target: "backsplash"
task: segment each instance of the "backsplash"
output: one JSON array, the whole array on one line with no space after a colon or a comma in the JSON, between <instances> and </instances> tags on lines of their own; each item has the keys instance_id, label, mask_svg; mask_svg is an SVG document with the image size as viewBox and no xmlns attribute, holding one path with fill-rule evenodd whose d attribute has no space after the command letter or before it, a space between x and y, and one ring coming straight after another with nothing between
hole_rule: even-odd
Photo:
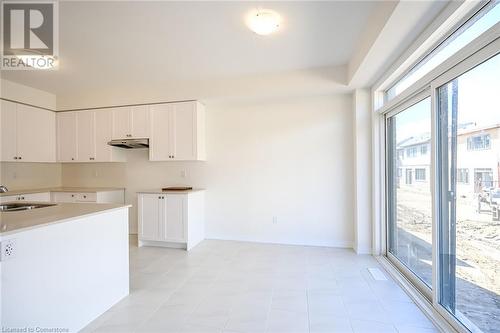
<instances>
[{"instance_id":1,"label":"backsplash","mask_svg":"<svg viewBox=\"0 0 500 333\"><path fill-rule=\"evenodd\" d=\"M32 163L0 162L0 184L7 186L11 190L16 190L52 187L57 187L62 185L62 165L59 163Z\"/></svg>"}]
</instances>

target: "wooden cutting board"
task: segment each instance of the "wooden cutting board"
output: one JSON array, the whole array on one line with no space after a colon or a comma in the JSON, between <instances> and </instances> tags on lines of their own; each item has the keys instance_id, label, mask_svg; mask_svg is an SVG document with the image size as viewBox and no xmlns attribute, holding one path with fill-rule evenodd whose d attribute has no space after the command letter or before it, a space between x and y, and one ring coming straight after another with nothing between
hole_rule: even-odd
<instances>
[{"instance_id":1,"label":"wooden cutting board","mask_svg":"<svg viewBox=\"0 0 500 333\"><path fill-rule=\"evenodd\" d=\"M190 187L176 186L172 187L170 187L162 188L162 191L184 191L191 190L194 188Z\"/></svg>"}]
</instances>

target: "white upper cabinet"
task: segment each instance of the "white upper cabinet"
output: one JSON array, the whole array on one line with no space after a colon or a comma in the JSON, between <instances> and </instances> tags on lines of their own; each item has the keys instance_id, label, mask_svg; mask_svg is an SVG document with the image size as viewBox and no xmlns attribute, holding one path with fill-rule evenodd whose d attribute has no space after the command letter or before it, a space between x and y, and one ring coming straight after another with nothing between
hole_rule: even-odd
<instances>
[{"instance_id":1,"label":"white upper cabinet","mask_svg":"<svg viewBox=\"0 0 500 333\"><path fill-rule=\"evenodd\" d=\"M150 132L149 128L150 124L149 106L145 105L146 106L121 107L112 109L113 117L113 139L140 138L149 138Z\"/></svg>"},{"instance_id":2,"label":"white upper cabinet","mask_svg":"<svg viewBox=\"0 0 500 333\"><path fill-rule=\"evenodd\" d=\"M112 136L113 139L120 139L129 138L131 135L131 129L130 122L131 124L130 107L122 107L120 108L115 108L111 109L113 119Z\"/></svg>"},{"instance_id":3,"label":"white upper cabinet","mask_svg":"<svg viewBox=\"0 0 500 333\"><path fill-rule=\"evenodd\" d=\"M202 104L196 101L186 102L170 103L141 106L109 108L66 112L57 113L57 161L62 162L120 162L125 161L125 149L109 146L108 142L113 139L142 138L149 138L149 156L151 161L182 161L205 160L205 110ZM19 137L11 134L12 129L3 125L5 123L15 123L20 117L13 106L5 102L2 108L1 122L2 126L1 142L2 148L2 160L11 160L19 156L13 146L19 146L19 140L24 140L30 136ZM22 133L36 132L36 129L26 127ZM28 146L30 141L23 141L21 147ZM40 118L37 123L44 123ZM21 117L27 117L21 113Z\"/></svg>"},{"instance_id":4,"label":"white upper cabinet","mask_svg":"<svg viewBox=\"0 0 500 333\"><path fill-rule=\"evenodd\" d=\"M77 131L77 112L62 112L57 114L57 132L58 158L57 158L59 162L73 162L77 161L77 138L78 140Z\"/></svg>"},{"instance_id":5,"label":"white upper cabinet","mask_svg":"<svg viewBox=\"0 0 500 333\"><path fill-rule=\"evenodd\" d=\"M111 139L112 133L112 110L105 109L96 111L88 110L73 112L62 112L57 114L58 152L58 162L119 162L124 161L124 153L118 148L112 147L107 144Z\"/></svg>"},{"instance_id":6,"label":"white upper cabinet","mask_svg":"<svg viewBox=\"0 0 500 333\"><path fill-rule=\"evenodd\" d=\"M150 106L151 127L150 150L150 160L154 161L183 160L205 160L205 110L203 105L195 101L190 102L184 102L153 105Z\"/></svg>"},{"instance_id":7,"label":"white upper cabinet","mask_svg":"<svg viewBox=\"0 0 500 333\"><path fill-rule=\"evenodd\" d=\"M1 99L0 118L0 155L1 161L17 161L17 129L16 131L17 123L17 116L16 111L17 105L14 103L2 100Z\"/></svg>"},{"instance_id":8,"label":"white upper cabinet","mask_svg":"<svg viewBox=\"0 0 500 333\"><path fill-rule=\"evenodd\" d=\"M150 116L149 105L143 105L141 106L135 106L131 107L131 133L132 137L137 138L150 138Z\"/></svg>"},{"instance_id":9,"label":"white upper cabinet","mask_svg":"<svg viewBox=\"0 0 500 333\"><path fill-rule=\"evenodd\" d=\"M173 108L172 104L160 104L156 105L152 105L150 109L151 113L151 133L149 153L150 160L157 161L162 161L171 160L171 142L172 140L170 127L171 117Z\"/></svg>"},{"instance_id":10,"label":"white upper cabinet","mask_svg":"<svg viewBox=\"0 0 500 333\"><path fill-rule=\"evenodd\" d=\"M17 109L17 140L18 160L23 160L29 162L56 162L56 118L54 112L29 106L18 104Z\"/></svg>"},{"instance_id":11,"label":"white upper cabinet","mask_svg":"<svg viewBox=\"0 0 500 333\"><path fill-rule=\"evenodd\" d=\"M91 161L95 160L96 151L95 136L95 112L91 111L92 112L77 112L77 161Z\"/></svg>"},{"instance_id":12,"label":"white upper cabinet","mask_svg":"<svg viewBox=\"0 0 500 333\"><path fill-rule=\"evenodd\" d=\"M56 120L54 112L30 106L4 101L2 101L0 118L1 128L1 161L7 161L30 162L55 162L56 158L56 137L55 132Z\"/></svg>"},{"instance_id":13,"label":"white upper cabinet","mask_svg":"<svg viewBox=\"0 0 500 333\"><path fill-rule=\"evenodd\" d=\"M107 144L111 139L112 141L113 117L112 110L108 109L98 110L94 112L95 116L95 161L100 162L116 162L125 161L125 156L124 151L119 148L113 147Z\"/></svg>"},{"instance_id":14,"label":"white upper cabinet","mask_svg":"<svg viewBox=\"0 0 500 333\"><path fill-rule=\"evenodd\" d=\"M185 102L187 103L176 103L173 108L171 125L172 137L171 148L173 159L182 160L196 160L197 147L196 142L196 118L197 114L196 109L196 103Z\"/></svg>"}]
</instances>

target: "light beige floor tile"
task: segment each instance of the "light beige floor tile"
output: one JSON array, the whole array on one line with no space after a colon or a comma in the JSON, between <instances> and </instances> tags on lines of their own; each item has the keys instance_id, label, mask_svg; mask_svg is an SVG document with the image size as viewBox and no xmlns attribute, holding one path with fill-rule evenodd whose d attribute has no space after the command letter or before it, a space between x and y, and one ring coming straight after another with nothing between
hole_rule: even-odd
<instances>
[{"instance_id":1,"label":"light beige floor tile","mask_svg":"<svg viewBox=\"0 0 500 333\"><path fill-rule=\"evenodd\" d=\"M322 332L380 332L423 333L435 332L430 322L394 281L374 281L367 272L367 267L380 267L371 256L357 256L352 250L315 247L290 246L224 241L206 240L190 252L174 249L130 246L131 294L85 328L84 332L177 332L205 333Z\"/></svg>"},{"instance_id":2,"label":"light beige floor tile","mask_svg":"<svg viewBox=\"0 0 500 333\"><path fill-rule=\"evenodd\" d=\"M388 323L383 323L375 321L363 320L351 319L351 323L354 333L397 333L396 329L392 324Z\"/></svg>"},{"instance_id":3,"label":"light beige floor tile","mask_svg":"<svg viewBox=\"0 0 500 333\"><path fill-rule=\"evenodd\" d=\"M309 332L309 328L308 315L301 313L286 311L276 309L272 309L269 314L266 332L271 333L298 333Z\"/></svg>"},{"instance_id":4,"label":"light beige floor tile","mask_svg":"<svg viewBox=\"0 0 500 333\"><path fill-rule=\"evenodd\" d=\"M310 333L352 333L352 330L349 318L347 317L339 317L329 314L310 314L309 319Z\"/></svg>"}]
</instances>

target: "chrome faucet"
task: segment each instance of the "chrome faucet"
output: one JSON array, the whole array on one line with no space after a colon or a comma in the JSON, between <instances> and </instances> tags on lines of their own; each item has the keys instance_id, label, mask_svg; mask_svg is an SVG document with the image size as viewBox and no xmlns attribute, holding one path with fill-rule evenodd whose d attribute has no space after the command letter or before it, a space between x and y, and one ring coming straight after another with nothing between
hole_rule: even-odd
<instances>
[{"instance_id":1,"label":"chrome faucet","mask_svg":"<svg viewBox=\"0 0 500 333\"><path fill-rule=\"evenodd\" d=\"M2 185L0 185L0 193L4 193L8 192L8 188Z\"/></svg>"}]
</instances>

